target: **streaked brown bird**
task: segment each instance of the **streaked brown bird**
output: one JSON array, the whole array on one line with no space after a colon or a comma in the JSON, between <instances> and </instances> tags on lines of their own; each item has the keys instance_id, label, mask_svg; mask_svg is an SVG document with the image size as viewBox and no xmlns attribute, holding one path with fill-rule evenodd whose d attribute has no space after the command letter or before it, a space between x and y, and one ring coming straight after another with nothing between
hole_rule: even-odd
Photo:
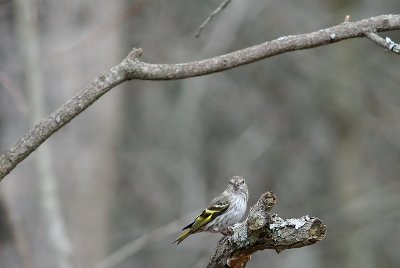
<instances>
[{"instance_id":1,"label":"streaked brown bird","mask_svg":"<svg viewBox=\"0 0 400 268\"><path fill-rule=\"evenodd\" d=\"M229 227L238 222L242 219L247 209L248 191L244 178L237 176L233 176L229 181L227 188L218 196L211 201L207 207L196 217L194 221L181 230L185 230L174 243L180 243L190 235L199 232L207 231L208 232L220 232L225 235L229 233Z\"/></svg>"}]
</instances>

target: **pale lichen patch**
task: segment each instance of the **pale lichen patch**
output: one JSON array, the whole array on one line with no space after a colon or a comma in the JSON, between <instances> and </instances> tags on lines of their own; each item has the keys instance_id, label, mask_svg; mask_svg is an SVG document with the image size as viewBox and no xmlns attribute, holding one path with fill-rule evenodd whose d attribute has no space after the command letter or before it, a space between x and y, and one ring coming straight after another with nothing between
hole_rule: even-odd
<instances>
[{"instance_id":1,"label":"pale lichen patch","mask_svg":"<svg viewBox=\"0 0 400 268\"><path fill-rule=\"evenodd\" d=\"M236 223L232 228L234 232L232 236L232 241L237 244L249 243L248 242L248 235L246 225L245 223Z\"/></svg>"}]
</instances>

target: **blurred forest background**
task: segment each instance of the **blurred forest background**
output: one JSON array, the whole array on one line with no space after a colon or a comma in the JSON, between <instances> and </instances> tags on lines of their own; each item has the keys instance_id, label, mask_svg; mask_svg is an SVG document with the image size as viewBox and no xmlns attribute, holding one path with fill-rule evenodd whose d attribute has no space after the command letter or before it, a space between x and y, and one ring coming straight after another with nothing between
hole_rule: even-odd
<instances>
[{"instance_id":1,"label":"blurred forest background","mask_svg":"<svg viewBox=\"0 0 400 268\"><path fill-rule=\"evenodd\" d=\"M204 267L220 236L215 234L199 234L190 237L178 246L172 244L183 226L215 196L225 188L228 178L234 175L245 176L250 190L250 206L266 191L274 191L279 199L274 211L283 217L317 216L327 224L327 237L316 245L277 254L273 251L257 252L248 267L400 267L400 104L399 58L366 39L354 39L327 46L285 54L229 71L180 81L131 81L115 88L52 137L0 183L0 267L98 267ZM125 57L132 47L143 47L143 61L154 63L177 63L202 59L226 53L290 34L304 33L339 24L348 13L353 21L387 13L400 13L399 0L316 1L235 0L195 39L194 35L200 24L222 2L215 0L116 0L60 1L38 0L0 0L0 150L5 151L42 117L55 110L100 73L106 71ZM400 42L399 31L380 34Z\"/></svg>"}]
</instances>

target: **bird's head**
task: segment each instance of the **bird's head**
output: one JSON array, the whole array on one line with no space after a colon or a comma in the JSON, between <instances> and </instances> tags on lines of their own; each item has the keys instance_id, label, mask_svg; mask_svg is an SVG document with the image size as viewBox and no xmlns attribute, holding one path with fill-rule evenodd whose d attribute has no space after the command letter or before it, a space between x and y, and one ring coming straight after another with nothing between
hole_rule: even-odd
<instances>
[{"instance_id":1,"label":"bird's head","mask_svg":"<svg viewBox=\"0 0 400 268\"><path fill-rule=\"evenodd\" d=\"M247 186L243 177L237 176L232 176L234 177L230 178L228 187L235 191L241 190L242 191L247 192Z\"/></svg>"}]
</instances>

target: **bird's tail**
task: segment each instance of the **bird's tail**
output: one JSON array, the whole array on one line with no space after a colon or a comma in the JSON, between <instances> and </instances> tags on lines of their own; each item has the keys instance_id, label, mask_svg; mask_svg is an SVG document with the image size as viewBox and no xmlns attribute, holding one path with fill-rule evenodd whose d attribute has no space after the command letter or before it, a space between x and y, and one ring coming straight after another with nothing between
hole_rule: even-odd
<instances>
[{"instance_id":1,"label":"bird's tail","mask_svg":"<svg viewBox=\"0 0 400 268\"><path fill-rule=\"evenodd\" d=\"M187 230L181 234L178 239L173 242L174 243L180 244L178 243L180 243L185 239L191 234L190 231L191 230Z\"/></svg>"}]
</instances>

